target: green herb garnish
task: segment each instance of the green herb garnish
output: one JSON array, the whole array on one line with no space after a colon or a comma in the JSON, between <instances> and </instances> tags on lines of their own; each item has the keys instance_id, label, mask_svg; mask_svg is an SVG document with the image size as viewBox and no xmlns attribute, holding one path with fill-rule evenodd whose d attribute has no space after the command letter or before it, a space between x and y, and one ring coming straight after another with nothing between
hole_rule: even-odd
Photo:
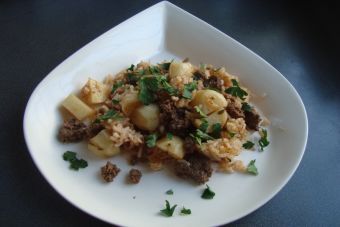
<instances>
[{"instance_id":1,"label":"green herb garnish","mask_svg":"<svg viewBox=\"0 0 340 227\"><path fill-rule=\"evenodd\" d=\"M192 97L192 91L193 91L197 88L197 84L196 82L192 82L184 85L184 89L183 92L182 97L186 99L191 99Z\"/></svg>"},{"instance_id":2,"label":"green herb garnish","mask_svg":"<svg viewBox=\"0 0 340 227\"><path fill-rule=\"evenodd\" d=\"M112 88L111 93L114 93L118 88L123 86L123 82L121 81L119 81L113 85Z\"/></svg>"},{"instance_id":3,"label":"green herb garnish","mask_svg":"<svg viewBox=\"0 0 340 227\"><path fill-rule=\"evenodd\" d=\"M115 104L119 104L120 101L116 99L112 99L112 103Z\"/></svg>"},{"instance_id":4,"label":"green herb garnish","mask_svg":"<svg viewBox=\"0 0 340 227\"><path fill-rule=\"evenodd\" d=\"M151 134L147 136L146 137L146 143L147 147L148 147L150 148L155 146L156 145L157 135L155 134Z\"/></svg>"},{"instance_id":5,"label":"green herb garnish","mask_svg":"<svg viewBox=\"0 0 340 227\"><path fill-rule=\"evenodd\" d=\"M120 119L124 117L120 115L120 113L112 109L111 109L104 114L100 116L96 119L96 122L99 122L103 120L114 119Z\"/></svg>"},{"instance_id":6,"label":"green herb garnish","mask_svg":"<svg viewBox=\"0 0 340 227\"><path fill-rule=\"evenodd\" d=\"M211 135L215 138L219 138L221 137L221 133L222 127L220 123L216 123L212 125L212 131Z\"/></svg>"},{"instance_id":7,"label":"green herb garnish","mask_svg":"<svg viewBox=\"0 0 340 227\"><path fill-rule=\"evenodd\" d=\"M173 136L173 134L169 132L168 134L167 132L167 138L170 140L172 140Z\"/></svg>"},{"instance_id":8,"label":"green herb garnish","mask_svg":"<svg viewBox=\"0 0 340 227\"><path fill-rule=\"evenodd\" d=\"M191 214L191 210L190 209L186 209L184 206L181 210L180 214L186 215L190 215Z\"/></svg>"},{"instance_id":9,"label":"green herb garnish","mask_svg":"<svg viewBox=\"0 0 340 227\"><path fill-rule=\"evenodd\" d=\"M255 161L257 160L251 160L247 167L247 169L246 169L248 173L255 175L258 175L258 171L256 166L255 165Z\"/></svg>"},{"instance_id":10,"label":"green herb garnish","mask_svg":"<svg viewBox=\"0 0 340 227\"><path fill-rule=\"evenodd\" d=\"M160 74L160 70L159 67L155 66L149 66L149 70L151 74L155 75L159 75Z\"/></svg>"},{"instance_id":11,"label":"green herb garnish","mask_svg":"<svg viewBox=\"0 0 340 227\"><path fill-rule=\"evenodd\" d=\"M166 62L161 64L160 63L160 67L164 70L169 70L169 68L172 62Z\"/></svg>"},{"instance_id":12,"label":"green herb garnish","mask_svg":"<svg viewBox=\"0 0 340 227\"><path fill-rule=\"evenodd\" d=\"M214 195L215 197L215 192L212 191L208 185L205 185L208 187L203 191L203 195L202 193L201 198L206 199L213 199Z\"/></svg>"},{"instance_id":13,"label":"green herb garnish","mask_svg":"<svg viewBox=\"0 0 340 227\"><path fill-rule=\"evenodd\" d=\"M70 168L75 170L79 170L81 168L86 168L88 165L87 161L86 161L83 159L79 159L76 157L76 153L71 151L67 151L63 154L63 158L64 160L69 162L70 164Z\"/></svg>"},{"instance_id":14,"label":"green herb garnish","mask_svg":"<svg viewBox=\"0 0 340 227\"><path fill-rule=\"evenodd\" d=\"M244 102L243 101L241 109L244 111L251 112L252 110L252 108L248 103Z\"/></svg>"},{"instance_id":15,"label":"green herb garnish","mask_svg":"<svg viewBox=\"0 0 340 227\"><path fill-rule=\"evenodd\" d=\"M134 66L134 64L130 64L132 65L126 70L129 71L134 71L135 64Z\"/></svg>"},{"instance_id":16,"label":"green herb garnish","mask_svg":"<svg viewBox=\"0 0 340 227\"><path fill-rule=\"evenodd\" d=\"M203 118L208 116L199 108L201 107L195 106L194 108L197 113L199 113L199 115Z\"/></svg>"},{"instance_id":17,"label":"green herb garnish","mask_svg":"<svg viewBox=\"0 0 340 227\"><path fill-rule=\"evenodd\" d=\"M168 83L166 77L164 76L162 76L158 78L160 86L159 87L160 89L164 89L168 94L172 96L177 95L178 91L177 89L173 87Z\"/></svg>"},{"instance_id":18,"label":"green herb garnish","mask_svg":"<svg viewBox=\"0 0 340 227\"><path fill-rule=\"evenodd\" d=\"M261 129L260 133L261 137L259 141L258 142L260 146L261 151L263 151L265 147L267 147L269 144L270 143L267 138L268 134L267 136L267 130L263 129Z\"/></svg>"},{"instance_id":19,"label":"green herb garnish","mask_svg":"<svg viewBox=\"0 0 340 227\"><path fill-rule=\"evenodd\" d=\"M190 136L195 140L197 144L201 145L202 143L203 142L209 140L213 140L214 138L203 132L199 129L196 129L195 133L194 134L190 133Z\"/></svg>"},{"instance_id":20,"label":"green herb garnish","mask_svg":"<svg viewBox=\"0 0 340 227\"><path fill-rule=\"evenodd\" d=\"M237 133L229 132L228 130L228 134L230 138L233 138L236 134Z\"/></svg>"},{"instance_id":21,"label":"green herb garnish","mask_svg":"<svg viewBox=\"0 0 340 227\"><path fill-rule=\"evenodd\" d=\"M255 144L253 142L249 141L245 142L242 146L244 147L242 148L248 149L252 149Z\"/></svg>"},{"instance_id":22,"label":"green herb garnish","mask_svg":"<svg viewBox=\"0 0 340 227\"><path fill-rule=\"evenodd\" d=\"M169 195L173 195L174 193L172 189L169 190L165 192L167 193L165 194Z\"/></svg>"},{"instance_id":23,"label":"green herb garnish","mask_svg":"<svg viewBox=\"0 0 340 227\"><path fill-rule=\"evenodd\" d=\"M245 99L245 97L243 97L248 95L248 93L240 87L239 86L238 82L234 79L230 80L232 81L233 86L230 87L226 89L225 90L226 93L230 94L235 97L239 97L242 101L243 100Z\"/></svg>"},{"instance_id":24,"label":"green herb garnish","mask_svg":"<svg viewBox=\"0 0 340 227\"><path fill-rule=\"evenodd\" d=\"M206 132L207 129L209 125L207 120L204 118L202 118L201 121L202 122L199 127L200 130L204 132Z\"/></svg>"},{"instance_id":25,"label":"green herb garnish","mask_svg":"<svg viewBox=\"0 0 340 227\"><path fill-rule=\"evenodd\" d=\"M134 74L132 73L128 73L127 76L127 82L131 84L136 85L138 81L139 78Z\"/></svg>"},{"instance_id":26,"label":"green herb garnish","mask_svg":"<svg viewBox=\"0 0 340 227\"><path fill-rule=\"evenodd\" d=\"M168 201L166 199L166 205L165 209L161 210L160 209L161 214L162 214L167 217L171 217L173 215L174 211L177 206L178 205L175 205L171 207Z\"/></svg>"}]
</instances>

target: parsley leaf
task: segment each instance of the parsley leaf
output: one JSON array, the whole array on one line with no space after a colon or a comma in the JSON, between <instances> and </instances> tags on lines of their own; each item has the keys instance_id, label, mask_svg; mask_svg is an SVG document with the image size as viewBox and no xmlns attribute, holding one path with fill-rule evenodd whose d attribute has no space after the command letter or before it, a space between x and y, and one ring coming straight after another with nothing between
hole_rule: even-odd
<instances>
[{"instance_id":1,"label":"parsley leaf","mask_svg":"<svg viewBox=\"0 0 340 227\"><path fill-rule=\"evenodd\" d=\"M96 119L97 123L99 121L111 119L119 119L124 117L120 115L120 113L112 109L111 109L104 114L100 116Z\"/></svg>"},{"instance_id":2,"label":"parsley leaf","mask_svg":"<svg viewBox=\"0 0 340 227\"><path fill-rule=\"evenodd\" d=\"M138 85L137 84L139 78L133 73L128 73L127 76L126 81L127 79L127 83L134 85Z\"/></svg>"},{"instance_id":3,"label":"parsley leaf","mask_svg":"<svg viewBox=\"0 0 340 227\"><path fill-rule=\"evenodd\" d=\"M146 137L146 143L147 147L148 147L150 148L155 146L156 145L157 135L155 134L151 134L147 136Z\"/></svg>"},{"instance_id":4,"label":"parsley leaf","mask_svg":"<svg viewBox=\"0 0 340 227\"><path fill-rule=\"evenodd\" d=\"M199 129L196 129L195 133L194 134L190 133L190 135L196 142L197 143L200 145L202 144L202 141L213 140L214 138L203 132Z\"/></svg>"},{"instance_id":5,"label":"parsley leaf","mask_svg":"<svg viewBox=\"0 0 340 227\"><path fill-rule=\"evenodd\" d=\"M172 62L166 62L161 64L160 63L160 67L164 70L169 70L169 68Z\"/></svg>"},{"instance_id":6,"label":"parsley leaf","mask_svg":"<svg viewBox=\"0 0 340 227\"><path fill-rule=\"evenodd\" d=\"M129 71L134 71L135 64L134 66L134 64L130 64L132 65L126 70Z\"/></svg>"},{"instance_id":7,"label":"parsley leaf","mask_svg":"<svg viewBox=\"0 0 340 227\"><path fill-rule=\"evenodd\" d=\"M173 215L174 211L177 206L178 205L175 205L171 207L167 199L166 201L166 205L165 209L161 210L160 210L163 215L167 217L171 217Z\"/></svg>"},{"instance_id":8,"label":"parsley leaf","mask_svg":"<svg viewBox=\"0 0 340 227\"><path fill-rule=\"evenodd\" d=\"M160 88L165 90L169 95L174 96L172 95L177 95L178 91L178 90L170 85L167 81L166 77L164 76L158 78L159 82L160 86L159 86Z\"/></svg>"},{"instance_id":9,"label":"parsley leaf","mask_svg":"<svg viewBox=\"0 0 340 227\"><path fill-rule=\"evenodd\" d=\"M212 131L211 135L215 138L219 138L221 137L221 133L222 127L220 123L216 123L212 125Z\"/></svg>"},{"instance_id":10,"label":"parsley leaf","mask_svg":"<svg viewBox=\"0 0 340 227\"><path fill-rule=\"evenodd\" d=\"M166 135L169 140L172 140L173 136L173 134L169 132L170 133L166 133L168 134Z\"/></svg>"},{"instance_id":11,"label":"parsley leaf","mask_svg":"<svg viewBox=\"0 0 340 227\"><path fill-rule=\"evenodd\" d=\"M119 81L113 85L112 88L111 93L114 93L118 88L123 86L123 82L121 81Z\"/></svg>"},{"instance_id":12,"label":"parsley leaf","mask_svg":"<svg viewBox=\"0 0 340 227\"><path fill-rule=\"evenodd\" d=\"M230 94L235 97L239 97L242 100L246 99L243 97L248 95L248 93L240 87L239 86L238 82L234 79L230 80L232 81L233 86L230 87L226 89L225 90L226 93Z\"/></svg>"},{"instance_id":13,"label":"parsley leaf","mask_svg":"<svg viewBox=\"0 0 340 227\"><path fill-rule=\"evenodd\" d=\"M154 95L151 89L153 89L153 86L151 85L157 86L157 83L155 84L154 80L150 80L150 78L148 77L143 77L139 82L140 92L139 90L138 99L145 105L147 105L153 102L155 99Z\"/></svg>"},{"instance_id":14,"label":"parsley leaf","mask_svg":"<svg viewBox=\"0 0 340 227\"><path fill-rule=\"evenodd\" d=\"M203 191L203 195L202 193L201 198L206 199L213 199L214 195L215 197L215 192L212 191L208 185L205 185L208 187Z\"/></svg>"},{"instance_id":15,"label":"parsley leaf","mask_svg":"<svg viewBox=\"0 0 340 227\"><path fill-rule=\"evenodd\" d=\"M200 116L204 118L204 117L208 117L207 116L200 108L201 107L195 106L194 108L197 113L199 113Z\"/></svg>"},{"instance_id":16,"label":"parsley leaf","mask_svg":"<svg viewBox=\"0 0 340 227\"><path fill-rule=\"evenodd\" d=\"M119 104L120 101L116 99L112 99L112 103L115 104Z\"/></svg>"},{"instance_id":17,"label":"parsley leaf","mask_svg":"<svg viewBox=\"0 0 340 227\"><path fill-rule=\"evenodd\" d=\"M201 121L202 122L199 127L200 130L204 132L206 132L207 129L209 125L207 120L204 118L202 118Z\"/></svg>"},{"instance_id":18,"label":"parsley leaf","mask_svg":"<svg viewBox=\"0 0 340 227\"><path fill-rule=\"evenodd\" d=\"M197 88L197 84L196 82L192 82L184 85L184 89L183 92L182 97L186 99L191 99L192 97L192 91L196 89Z\"/></svg>"},{"instance_id":19,"label":"parsley leaf","mask_svg":"<svg viewBox=\"0 0 340 227\"><path fill-rule=\"evenodd\" d=\"M252 110L252 108L248 103L244 102L243 101L241 109L244 111L251 112Z\"/></svg>"},{"instance_id":20,"label":"parsley leaf","mask_svg":"<svg viewBox=\"0 0 340 227\"><path fill-rule=\"evenodd\" d=\"M242 146L244 147L242 148L249 149L253 148L255 144L253 142L249 141L245 142Z\"/></svg>"},{"instance_id":21,"label":"parsley leaf","mask_svg":"<svg viewBox=\"0 0 340 227\"><path fill-rule=\"evenodd\" d=\"M233 138L234 137L236 133L230 132L228 130L228 134L230 138Z\"/></svg>"},{"instance_id":22,"label":"parsley leaf","mask_svg":"<svg viewBox=\"0 0 340 227\"><path fill-rule=\"evenodd\" d=\"M251 174L256 175L258 175L258 171L256 166L255 165L255 161L257 160L251 160L247 167L246 171Z\"/></svg>"},{"instance_id":23,"label":"parsley leaf","mask_svg":"<svg viewBox=\"0 0 340 227\"><path fill-rule=\"evenodd\" d=\"M270 143L267 138L267 130L263 129L261 129L260 132L261 137L259 141L258 142L260 146L261 151L263 151L265 147L267 147L269 144Z\"/></svg>"},{"instance_id":24,"label":"parsley leaf","mask_svg":"<svg viewBox=\"0 0 340 227\"><path fill-rule=\"evenodd\" d=\"M151 74L155 75L159 75L160 74L160 70L159 67L155 66L149 66L149 70Z\"/></svg>"},{"instance_id":25,"label":"parsley leaf","mask_svg":"<svg viewBox=\"0 0 340 227\"><path fill-rule=\"evenodd\" d=\"M165 194L169 195L173 195L174 193L172 189L169 190L165 192L167 193Z\"/></svg>"},{"instance_id":26,"label":"parsley leaf","mask_svg":"<svg viewBox=\"0 0 340 227\"><path fill-rule=\"evenodd\" d=\"M79 168L86 168L88 165L87 161L86 161L83 159L79 159L76 157L76 153L71 151L67 151L63 154L63 158L64 160L69 162L70 164L70 168L75 170L79 170Z\"/></svg>"},{"instance_id":27,"label":"parsley leaf","mask_svg":"<svg viewBox=\"0 0 340 227\"><path fill-rule=\"evenodd\" d=\"M186 215L190 215L191 214L191 210L189 209L185 209L187 208L183 207L180 213L181 214Z\"/></svg>"}]
</instances>

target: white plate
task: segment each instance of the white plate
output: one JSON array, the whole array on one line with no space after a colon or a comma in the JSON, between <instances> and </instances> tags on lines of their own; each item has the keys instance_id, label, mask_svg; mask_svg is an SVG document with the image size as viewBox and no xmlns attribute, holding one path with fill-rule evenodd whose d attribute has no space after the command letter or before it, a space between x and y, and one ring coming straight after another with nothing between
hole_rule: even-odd
<instances>
[{"instance_id":1,"label":"white plate","mask_svg":"<svg viewBox=\"0 0 340 227\"><path fill-rule=\"evenodd\" d=\"M288 181L296 169L303 155L307 140L308 129L306 112L303 103L294 88L279 72L257 55L233 39L201 20L168 2L161 2L132 17L99 37L72 55L51 72L38 86L33 93L27 105L24 120L24 132L27 145L35 163L48 182L66 199L80 209L102 220L119 225L130 226L215 226L233 221L255 210L272 198ZM168 59L189 57L193 63L210 63L216 66L225 66L230 73L238 75L242 83L256 94L268 94L264 100L257 99L253 101L273 123L269 128L270 146L263 153L244 151L241 158L247 162L255 158L260 173L257 177L248 175L215 173L208 183L216 193L214 200L204 200L200 198L203 186L195 186L164 172L145 172L139 185L125 185L125 176L130 167L122 157L111 158L122 170L114 182L109 184L103 183L99 177L99 168L106 163L88 152L84 144L64 145L58 142L56 138L57 131L62 121L58 108L59 104L69 93L78 91L90 76L101 81L107 74L113 74L143 59L156 62ZM68 168L68 163L62 160L62 153L67 150L77 151L79 156L89 161L89 167L78 171L73 171ZM165 199L174 204L191 208L193 215L185 216L178 215L179 208L173 217L167 218L159 215L159 210L163 208ZM164 193L169 189L174 189L174 196L169 196Z\"/></svg>"}]
</instances>

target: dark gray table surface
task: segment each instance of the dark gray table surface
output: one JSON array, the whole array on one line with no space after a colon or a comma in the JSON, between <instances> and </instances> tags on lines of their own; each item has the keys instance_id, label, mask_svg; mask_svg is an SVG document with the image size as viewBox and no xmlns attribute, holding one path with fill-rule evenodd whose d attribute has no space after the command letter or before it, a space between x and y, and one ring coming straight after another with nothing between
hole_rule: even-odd
<instances>
[{"instance_id":1,"label":"dark gray table surface","mask_svg":"<svg viewBox=\"0 0 340 227\"><path fill-rule=\"evenodd\" d=\"M304 157L297 171L290 181L275 197L262 207L249 215L231 224L237 226L333 226L340 224L340 141L339 47L338 38L340 27L337 21L340 10L333 5L322 2L297 6L286 2L248 1L177 1L172 2L211 24L242 43L260 55L281 72L295 87L301 96L307 109L309 120L309 138ZM0 167L0 226L103 226L107 224L84 213L65 201L45 180L32 162L24 141L22 129L22 121L26 103L35 86L57 65L77 50L104 32L158 1L92 1L88 0L80 1L53 0L39 1L2 1L0 3L0 80Z\"/></svg>"}]
</instances>

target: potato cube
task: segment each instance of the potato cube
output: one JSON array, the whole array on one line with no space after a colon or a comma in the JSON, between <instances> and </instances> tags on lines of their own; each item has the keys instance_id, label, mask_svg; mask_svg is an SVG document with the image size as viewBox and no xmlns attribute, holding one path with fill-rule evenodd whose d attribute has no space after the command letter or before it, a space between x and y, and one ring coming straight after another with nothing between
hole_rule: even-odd
<instances>
[{"instance_id":1,"label":"potato cube","mask_svg":"<svg viewBox=\"0 0 340 227\"><path fill-rule=\"evenodd\" d=\"M183 159L185 153L184 150L184 144L182 139L176 136L172 136L172 138L170 139L166 137L165 137L161 139L156 142L156 147L163 151L169 152L168 153L169 155L176 159Z\"/></svg>"},{"instance_id":2,"label":"potato cube","mask_svg":"<svg viewBox=\"0 0 340 227\"><path fill-rule=\"evenodd\" d=\"M115 146L114 145L112 141L110 140L110 136L108 132L104 129L105 130L100 131L96 136L90 139L88 145L88 149L94 153L95 154L102 157L110 157L116 155L120 153L120 148Z\"/></svg>"},{"instance_id":3,"label":"potato cube","mask_svg":"<svg viewBox=\"0 0 340 227\"><path fill-rule=\"evenodd\" d=\"M68 110L71 114L79 120L82 120L91 115L94 113L94 110L91 108L76 96L72 94L71 94L62 102L62 106Z\"/></svg>"},{"instance_id":4,"label":"potato cube","mask_svg":"<svg viewBox=\"0 0 340 227\"><path fill-rule=\"evenodd\" d=\"M108 87L104 84L90 78L82 89L81 92L82 97L90 104L95 104L102 103L106 100L108 96L110 91Z\"/></svg>"}]
</instances>

